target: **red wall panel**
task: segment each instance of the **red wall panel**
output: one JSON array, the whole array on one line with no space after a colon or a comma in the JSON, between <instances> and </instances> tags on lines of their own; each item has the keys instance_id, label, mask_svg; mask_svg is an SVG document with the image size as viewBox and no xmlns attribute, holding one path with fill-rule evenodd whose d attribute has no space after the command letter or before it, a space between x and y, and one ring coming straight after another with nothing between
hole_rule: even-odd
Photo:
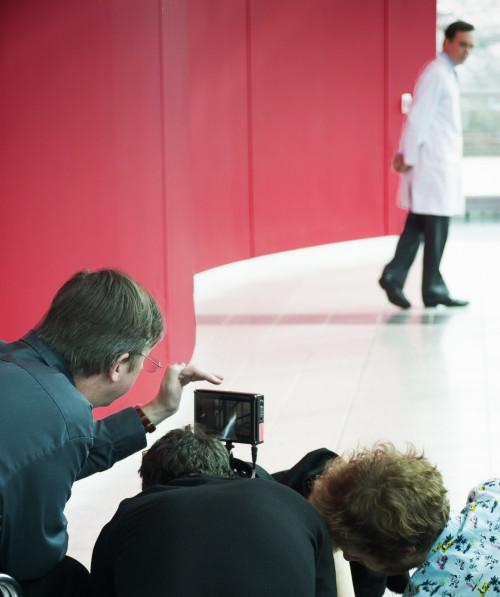
<instances>
[{"instance_id":1,"label":"red wall panel","mask_svg":"<svg viewBox=\"0 0 500 597\"><path fill-rule=\"evenodd\" d=\"M247 43L246 0L197 0L190 5L190 74L191 90L192 188L195 207L193 218L196 271L249 257L250 237L249 172L248 167L249 145Z\"/></svg>"},{"instance_id":2,"label":"red wall panel","mask_svg":"<svg viewBox=\"0 0 500 597\"><path fill-rule=\"evenodd\" d=\"M312 245L397 232L405 214L394 206L398 179L389 166L397 144L403 119L398 105L401 92L410 90L423 61L434 54L435 0L408 3L397 0L358 0L348 3L338 0L250 0L197 0L190 5L190 49L192 120L193 192L196 271L247 257Z\"/></svg>"},{"instance_id":3,"label":"red wall panel","mask_svg":"<svg viewBox=\"0 0 500 597\"><path fill-rule=\"evenodd\" d=\"M171 362L189 361L194 347L195 337L195 325L193 295L194 255L194 234L191 184L193 177L191 161L191 139L189 133L190 112L189 95L189 23L188 4L183 0L162 0L161 27L161 87L159 99L161 106L161 119L154 122L162 132L162 167L163 195L155 217L165 226L162 246L157 247L156 251L148 255L149 269L161 271L164 263L166 285L164 307L167 333L166 338L167 354ZM153 207L145 203L144 208Z\"/></svg>"},{"instance_id":4,"label":"red wall panel","mask_svg":"<svg viewBox=\"0 0 500 597\"><path fill-rule=\"evenodd\" d=\"M383 178L382 155L384 124L382 117L384 102L384 5L382 0L349 2L326 0L287 0L271 2L256 0L251 5L253 108L254 136L254 196L256 253L260 254L341 240L382 234Z\"/></svg>"}]
</instances>

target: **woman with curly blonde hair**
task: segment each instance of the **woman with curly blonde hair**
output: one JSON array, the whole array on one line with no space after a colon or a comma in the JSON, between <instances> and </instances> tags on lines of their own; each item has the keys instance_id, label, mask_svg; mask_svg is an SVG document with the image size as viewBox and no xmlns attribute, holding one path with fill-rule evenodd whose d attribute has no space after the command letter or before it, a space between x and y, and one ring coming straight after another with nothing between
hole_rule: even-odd
<instances>
[{"instance_id":1,"label":"woman with curly blonde hair","mask_svg":"<svg viewBox=\"0 0 500 597\"><path fill-rule=\"evenodd\" d=\"M440 472L410 444L406 452L399 452L391 443L378 443L371 449L362 449L330 461L320 476L316 478L309 499L325 519L335 551L342 550L345 560L359 563L371 570L390 576L416 568L404 593L404 597L467 597L472 594L500 593L500 479L492 478L476 486L470 491L466 505L462 510L451 512Z\"/></svg>"},{"instance_id":2,"label":"woman with curly blonde hair","mask_svg":"<svg viewBox=\"0 0 500 597\"><path fill-rule=\"evenodd\" d=\"M332 460L321 476L316 479L309 499L322 515L328 527L334 547L343 551L346 559L359 562L371 569L387 575L399 574L421 564L432 545L443 530L449 518L449 504L440 472L420 453L411 445L405 453L399 451L390 443L378 443L371 449L362 449Z\"/></svg>"}]
</instances>

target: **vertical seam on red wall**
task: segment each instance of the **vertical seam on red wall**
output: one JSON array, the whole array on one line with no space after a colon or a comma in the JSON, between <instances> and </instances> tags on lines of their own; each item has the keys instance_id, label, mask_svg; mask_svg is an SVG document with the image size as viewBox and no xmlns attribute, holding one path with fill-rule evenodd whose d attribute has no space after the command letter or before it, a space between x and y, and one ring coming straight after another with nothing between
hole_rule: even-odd
<instances>
[{"instance_id":1,"label":"vertical seam on red wall","mask_svg":"<svg viewBox=\"0 0 500 597\"><path fill-rule=\"evenodd\" d=\"M383 210L383 235L387 235L389 228L389 172L388 163L390 158L389 153L389 36L390 32L389 17L389 0L384 0L384 126L383 177L383 191L384 195Z\"/></svg>"},{"instance_id":2,"label":"vertical seam on red wall","mask_svg":"<svg viewBox=\"0 0 500 597\"><path fill-rule=\"evenodd\" d=\"M160 91L160 121L161 163L161 171L162 179L161 183L162 207L163 249L163 270L164 280L163 280L165 292L167 292L168 274L167 245L167 231L166 227L167 217L166 176L166 133L165 129L166 125L165 120L165 81L164 70L165 66L164 61L164 35L163 0L158 0L159 10L159 65L160 71L159 75Z\"/></svg>"},{"instance_id":3,"label":"vertical seam on red wall","mask_svg":"<svg viewBox=\"0 0 500 597\"><path fill-rule=\"evenodd\" d=\"M255 257L255 229L254 196L254 175L253 152L253 107L252 96L253 92L252 83L252 68L251 45L251 11L250 0L246 0L246 57L247 79L247 128L248 150L248 211L249 233L249 245L250 257Z\"/></svg>"}]
</instances>

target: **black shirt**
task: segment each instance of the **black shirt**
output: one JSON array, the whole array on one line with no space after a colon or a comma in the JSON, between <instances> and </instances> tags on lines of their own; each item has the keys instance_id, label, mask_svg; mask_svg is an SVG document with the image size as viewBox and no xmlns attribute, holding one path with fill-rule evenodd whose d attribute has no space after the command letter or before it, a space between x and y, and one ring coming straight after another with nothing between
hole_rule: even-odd
<instances>
[{"instance_id":1,"label":"black shirt","mask_svg":"<svg viewBox=\"0 0 500 597\"><path fill-rule=\"evenodd\" d=\"M224 597L336 597L335 573L330 541L322 518L308 502L292 489L270 480L237 478L227 479L203 475L196 476L153 487L121 503L115 516L102 530L95 547L92 560L92 597L162 596L189 597L213 596Z\"/></svg>"}]
</instances>

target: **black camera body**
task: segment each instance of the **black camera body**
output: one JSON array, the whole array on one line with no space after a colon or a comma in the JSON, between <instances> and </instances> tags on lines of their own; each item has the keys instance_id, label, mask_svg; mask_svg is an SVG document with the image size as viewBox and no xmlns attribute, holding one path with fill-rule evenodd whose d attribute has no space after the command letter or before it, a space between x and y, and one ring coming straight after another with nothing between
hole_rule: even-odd
<instances>
[{"instance_id":1,"label":"black camera body","mask_svg":"<svg viewBox=\"0 0 500 597\"><path fill-rule=\"evenodd\" d=\"M197 389L194 393L194 422L203 426L208 433L217 434L222 441L255 445L262 443L264 439L264 396L259 394Z\"/></svg>"}]
</instances>

